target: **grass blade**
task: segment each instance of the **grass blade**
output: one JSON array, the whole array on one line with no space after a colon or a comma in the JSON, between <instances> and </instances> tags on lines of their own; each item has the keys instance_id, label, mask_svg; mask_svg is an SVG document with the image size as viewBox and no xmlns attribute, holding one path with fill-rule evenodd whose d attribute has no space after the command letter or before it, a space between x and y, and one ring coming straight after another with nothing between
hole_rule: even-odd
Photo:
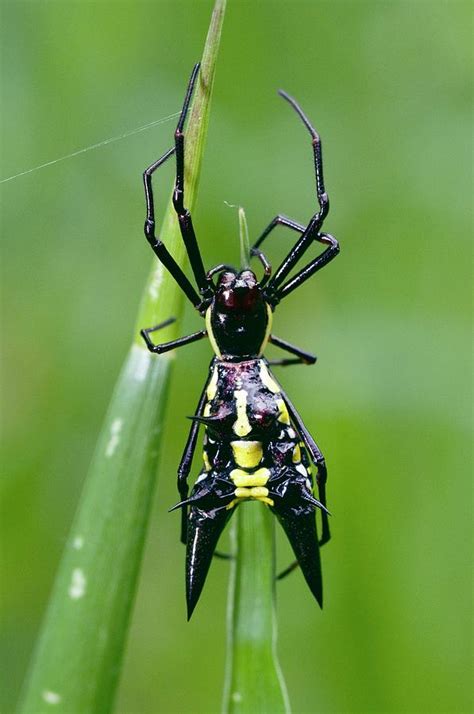
<instances>
[{"instance_id":1,"label":"grass blade","mask_svg":"<svg viewBox=\"0 0 474 714\"><path fill-rule=\"evenodd\" d=\"M241 269L242 270L250 268L250 248L248 228L245 212L243 208L239 206L238 213L239 221L240 243Z\"/></svg>"},{"instance_id":2,"label":"grass blade","mask_svg":"<svg viewBox=\"0 0 474 714\"><path fill-rule=\"evenodd\" d=\"M229 590L227 659L223 711L230 714L269 714L288 713L290 709L285 685L276 655L276 640L277 632L274 597L275 593L275 577L274 516L264 504L248 502L238 507L232 532L236 557L232 564Z\"/></svg>"},{"instance_id":3,"label":"grass blade","mask_svg":"<svg viewBox=\"0 0 474 714\"><path fill-rule=\"evenodd\" d=\"M139 341L136 328L133 343L115 389L91 465L70 537L60 564L53 591L23 693L20 711L27 714L53 711L65 714L105 714L111 710L123 655L132 602L134 597L158 463L160 436L168 388L171 360L165 354L159 358L151 355ZM216 60L225 9L225 0L216 0L203 56L201 70L186 137L186 204L192 209L196 195ZM160 266L156 264L146 285L137 323L141 327L153 325L172 315L178 317L182 309L182 298L176 285ZM181 266L186 258L173 208L168 207L161 233L163 239ZM174 339L177 329L176 323L159 334L163 341Z\"/></svg>"}]
</instances>

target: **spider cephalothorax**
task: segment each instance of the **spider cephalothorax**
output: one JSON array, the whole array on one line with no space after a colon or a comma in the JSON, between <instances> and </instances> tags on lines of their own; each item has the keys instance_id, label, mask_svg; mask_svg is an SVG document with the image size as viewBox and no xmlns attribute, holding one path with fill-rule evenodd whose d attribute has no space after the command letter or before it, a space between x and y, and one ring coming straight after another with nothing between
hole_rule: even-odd
<instances>
[{"instance_id":1,"label":"spider cephalothorax","mask_svg":"<svg viewBox=\"0 0 474 714\"><path fill-rule=\"evenodd\" d=\"M262 281L247 267L239 271L222 263L206 273L196 238L190 213L184 204L184 125L199 68L197 64L192 73L175 136L175 145L143 172L147 208L145 235L155 253L205 321L205 329L167 343L155 345L149 334L170 323L172 319L141 332L149 350L157 354L209 337L214 353L206 383L198 403L186 446L178 470L179 507L182 511L181 540L187 544L186 571L188 618L197 603L221 532L238 506L245 501L258 501L273 511L285 531L307 582L318 603L322 606L322 582L319 549L330 537L325 493L326 469L324 457L286 394L270 372L269 365L314 364L316 357L272 334L272 315L278 303L335 257L339 251L338 240L321 229L330 206L324 186L320 137L295 100L284 92L279 93L295 110L310 133L315 170L318 209L305 226L279 214L267 226L250 250L250 257L259 259L265 271ZM177 167L173 203L197 288L192 284L155 232L154 203L151 176L175 152ZM260 246L278 224L298 233L298 238L274 274ZM203 466L190 494L187 481L191 468L200 425L204 425ZM290 353L290 357L270 362L262 355L268 342ZM325 250L290 275L315 241L325 246ZM321 534L318 539L315 515L317 509L321 514ZM316 485L313 480L312 463L316 468ZM312 493L317 484L318 500Z\"/></svg>"},{"instance_id":2,"label":"spider cephalothorax","mask_svg":"<svg viewBox=\"0 0 474 714\"><path fill-rule=\"evenodd\" d=\"M218 357L234 360L262 353L268 337L272 314L270 306L266 302L261 288L254 273L250 270L246 269L238 273L227 270L220 274L213 300L206 313L206 327L214 350Z\"/></svg>"}]
</instances>

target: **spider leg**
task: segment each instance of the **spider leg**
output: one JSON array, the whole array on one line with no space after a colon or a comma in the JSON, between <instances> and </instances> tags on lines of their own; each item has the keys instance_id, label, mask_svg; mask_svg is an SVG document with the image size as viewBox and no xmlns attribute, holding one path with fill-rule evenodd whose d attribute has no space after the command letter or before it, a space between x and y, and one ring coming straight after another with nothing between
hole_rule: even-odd
<instances>
[{"instance_id":1,"label":"spider leg","mask_svg":"<svg viewBox=\"0 0 474 714\"><path fill-rule=\"evenodd\" d=\"M296 356L296 358L277 361L272 362L272 364L278 364L282 366L293 364L302 364L311 365L316 363L318 357L308 352L304 351L288 342L271 334L269 338L270 343Z\"/></svg>"},{"instance_id":2,"label":"spider leg","mask_svg":"<svg viewBox=\"0 0 474 714\"><path fill-rule=\"evenodd\" d=\"M299 567L299 563L298 560L294 560L294 561L276 576L276 580L281 580L283 579L293 572Z\"/></svg>"},{"instance_id":3,"label":"spider leg","mask_svg":"<svg viewBox=\"0 0 474 714\"><path fill-rule=\"evenodd\" d=\"M182 110L175 132L176 174L175 186L173 194L173 204L177 215L182 236L188 255L195 280L202 295L210 294L211 282L206 274L194 230L190 211L184 205L184 183L185 165L184 142L184 126L200 65L199 63L194 66L189 83Z\"/></svg>"},{"instance_id":4,"label":"spider leg","mask_svg":"<svg viewBox=\"0 0 474 714\"><path fill-rule=\"evenodd\" d=\"M196 64L190 78L181 113L175 133L175 146L170 149L144 171L143 178L145 193L147 214L144 229L145 235L158 258L171 274L180 287L195 307L201 306L202 300L189 280L169 252L164 244L155 234L155 217L152 178L153 173L169 159L176 152L176 178L173 196L173 204L178 216L180 228L196 282L201 293L210 287L211 283L206 277L199 250L193 228L190 213L183 207L184 175L184 138L183 129L200 65Z\"/></svg>"},{"instance_id":5,"label":"spider leg","mask_svg":"<svg viewBox=\"0 0 474 714\"><path fill-rule=\"evenodd\" d=\"M324 507L326 507L326 492L327 470L324 456L316 443L305 426L302 419L285 392L281 391L282 396L287 407L290 417L296 428L310 455L312 460L317 467L317 473L316 480L318 487L319 500ZM330 534L328 514L324 509L320 509L322 520L322 532L319 543L320 547L330 540Z\"/></svg>"},{"instance_id":6,"label":"spider leg","mask_svg":"<svg viewBox=\"0 0 474 714\"><path fill-rule=\"evenodd\" d=\"M196 447L200 423L199 421L193 419L190 429L187 440L178 469L177 478L178 489L181 501L185 500L188 496L188 484L187 480L191 469L193 457ZM199 399L194 416L201 416L207 400L207 388L210 376L206 382ZM182 508L181 521L181 543L187 544L187 528L188 508ZM210 367L211 370L216 360L212 360Z\"/></svg>"},{"instance_id":7,"label":"spider leg","mask_svg":"<svg viewBox=\"0 0 474 714\"><path fill-rule=\"evenodd\" d=\"M285 221L274 219L256 243L259 244L277 224L281 223L301 232L301 236L281 264L269 282L267 288L268 294L276 303L331 260L340 251L336 239L324 233L320 233L320 229L329 211L329 199L324 186L321 139L318 134L296 101L286 93L280 90L280 94L295 110L311 135L316 184L316 192L319 209L313 216L306 227L301 231L299 225L287 219ZM280 286L314 240L328 244L328 248L282 288Z\"/></svg>"},{"instance_id":8,"label":"spider leg","mask_svg":"<svg viewBox=\"0 0 474 714\"><path fill-rule=\"evenodd\" d=\"M266 284L269 279L271 275L272 269L271 265L265 255L260 249L253 247L250 251L250 256L258 258L264 269L264 275L260 283L261 288Z\"/></svg>"},{"instance_id":9,"label":"spider leg","mask_svg":"<svg viewBox=\"0 0 474 714\"><path fill-rule=\"evenodd\" d=\"M143 176L146 204L146 218L144 226L144 233L153 250L160 261L169 272L191 302L196 307L200 304L201 300L194 288L180 267L176 262L164 244L155 234L155 222L154 199L152 183L152 174L174 154L175 148L170 149L144 171Z\"/></svg>"},{"instance_id":10,"label":"spider leg","mask_svg":"<svg viewBox=\"0 0 474 714\"><path fill-rule=\"evenodd\" d=\"M319 233L315 236L315 240L329 246L326 250L310 262L306 267L302 268L299 272L276 291L277 298L280 300L287 296L291 292L300 286L314 274L334 258L338 254L340 250L338 241L331 235L327 233Z\"/></svg>"},{"instance_id":11,"label":"spider leg","mask_svg":"<svg viewBox=\"0 0 474 714\"><path fill-rule=\"evenodd\" d=\"M167 342L159 344L154 344L149 335L152 332L162 328L174 320L173 318L155 327L143 329L139 332L144 340L149 351L158 354L162 354L176 348L198 341L207 335L206 330L202 330L180 338Z\"/></svg>"},{"instance_id":12,"label":"spider leg","mask_svg":"<svg viewBox=\"0 0 474 714\"><path fill-rule=\"evenodd\" d=\"M281 214L280 215L275 216L262 233L254 244L252 250L257 249L263 242L273 229L279 225L285 226L300 233L304 233L306 227Z\"/></svg>"}]
</instances>

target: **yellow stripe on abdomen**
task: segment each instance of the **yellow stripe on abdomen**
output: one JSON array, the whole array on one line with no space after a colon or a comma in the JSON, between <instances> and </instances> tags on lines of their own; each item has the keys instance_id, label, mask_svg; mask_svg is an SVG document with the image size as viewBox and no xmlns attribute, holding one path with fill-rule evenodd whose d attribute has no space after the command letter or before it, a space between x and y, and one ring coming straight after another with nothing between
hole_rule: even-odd
<instances>
[{"instance_id":1,"label":"yellow stripe on abdomen","mask_svg":"<svg viewBox=\"0 0 474 714\"><path fill-rule=\"evenodd\" d=\"M237 488L258 487L265 486L271 474L269 468L261 468L252 473L248 473L240 469L233 469L230 473L230 477Z\"/></svg>"},{"instance_id":2,"label":"yellow stripe on abdomen","mask_svg":"<svg viewBox=\"0 0 474 714\"><path fill-rule=\"evenodd\" d=\"M241 389L234 391L234 396L236 405L237 419L233 426L233 430L236 435L242 437L248 435L251 431L251 427L247 413L247 390Z\"/></svg>"},{"instance_id":3,"label":"yellow stripe on abdomen","mask_svg":"<svg viewBox=\"0 0 474 714\"><path fill-rule=\"evenodd\" d=\"M262 459L263 455L262 443L258 441L243 441L239 440L237 441L232 441L231 446L236 464L242 468L251 469L256 467Z\"/></svg>"}]
</instances>

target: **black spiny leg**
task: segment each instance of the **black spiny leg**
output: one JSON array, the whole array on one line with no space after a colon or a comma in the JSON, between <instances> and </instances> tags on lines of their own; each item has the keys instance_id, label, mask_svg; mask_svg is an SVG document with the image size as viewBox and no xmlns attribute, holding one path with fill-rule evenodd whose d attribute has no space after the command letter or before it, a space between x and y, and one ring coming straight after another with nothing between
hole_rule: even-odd
<instances>
[{"instance_id":1,"label":"black spiny leg","mask_svg":"<svg viewBox=\"0 0 474 714\"><path fill-rule=\"evenodd\" d=\"M319 205L319 210L315 213L302 233L301 237L283 261L267 286L267 293L270 300L276 303L307 279L337 255L339 248L337 240L325 233L320 233L320 229L329 210L329 200L324 185L321 142L318 134L296 101L281 89L280 94L295 110L310 133L312 142L316 184L316 192ZM324 252L298 273L295 277L282 287L282 283L312 243L314 239L329 246ZM276 217L256 243L258 246L268 233L279 223L299 231L299 225L289 219L281 220L285 217Z\"/></svg>"},{"instance_id":2,"label":"black spiny leg","mask_svg":"<svg viewBox=\"0 0 474 714\"><path fill-rule=\"evenodd\" d=\"M276 577L277 580L281 580L283 579L296 570L300 565L298 561L299 560L294 560L289 566L279 573Z\"/></svg>"},{"instance_id":3,"label":"black spiny leg","mask_svg":"<svg viewBox=\"0 0 474 714\"><path fill-rule=\"evenodd\" d=\"M171 274L180 287L195 307L200 306L202 301L193 286L160 239L155 236L155 223L154 200L152 182L152 174L176 152L177 172L173 201L193 272L200 291L203 293L210 284L206 279L202 262L193 229L190 215L183 205L184 175L184 140L183 129L199 67L198 63L194 68L189 82L182 110L175 134L175 147L171 148L161 157L147 168L143 174L147 213L144 229L146 237L158 258Z\"/></svg>"},{"instance_id":4,"label":"black spiny leg","mask_svg":"<svg viewBox=\"0 0 474 714\"><path fill-rule=\"evenodd\" d=\"M304 233L306 227L281 214L278 215L276 215L264 230L257 240L253 246L252 250L257 249L263 242L273 229L279 225L287 227L295 231L300 233Z\"/></svg>"},{"instance_id":5,"label":"black spiny leg","mask_svg":"<svg viewBox=\"0 0 474 714\"><path fill-rule=\"evenodd\" d=\"M324 456L315 441L306 428L300 416L286 394L282 391L282 395L288 409L289 414L293 422L313 461L317 467L317 474L316 479L318 487L319 500L324 507L326 507L326 492L327 470ZM330 533L328 517L328 513L323 509L321 509L322 525L322 531L319 545L322 546L330 540Z\"/></svg>"},{"instance_id":6,"label":"black spiny leg","mask_svg":"<svg viewBox=\"0 0 474 714\"><path fill-rule=\"evenodd\" d=\"M153 250L160 261L169 272L182 290L195 307L199 305L201 301L194 288L184 273L169 252L164 244L155 234L155 223L154 200L152 182L152 175L176 150L172 148L145 170L143 174L143 178L145 193L147 214L144 227L145 235Z\"/></svg>"},{"instance_id":7,"label":"black spiny leg","mask_svg":"<svg viewBox=\"0 0 474 714\"><path fill-rule=\"evenodd\" d=\"M327 233L319 233L313 237L317 241L328 246L330 246L318 256L286 283L277 290L277 295L280 300L287 296L288 294L301 285L315 273L323 267L335 257L340 252L339 244L336 238Z\"/></svg>"},{"instance_id":8,"label":"black spiny leg","mask_svg":"<svg viewBox=\"0 0 474 714\"><path fill-rule=\"evenodd\" d=\"M171 318L154 327L141 330L141 335L150 351L157 354L161 354L176 348L192 343L201 339L207 334L205 330L200 331L178 339L157 345L153 343L150 337L150 333L163 328L174 322L176 318ZM196 421L192 426L178 472L178 488L180 495L182 501L187 497L188 493L187 478L191 465L193 455L196 444L197 434L199 425ZM181 541L186 544L186 524L187 512L184 508L182 512L181 535ZM198 411L195 413L199 414L200 404L204 404L207 382L198 405ZM184 476L180 473L184 467ZM188 459L185 461L186 454ZM195 433L192 432L195 427Z\"/></svg>"},{"instance_id":9,"label":"black spiny leg","mask_svg":"<svg viewBox=\"0 0 474 714\"><path fill-rule=\"evenodd\" d=\"M149 350L154 353L161 354L168 351L191 343L203 338L207 334L205 330L165 343L155 345L150 338L150 333L161 329L173 323L176 318L170 318L154 327L141 330L141 334ZM180 465L178 469L178 489L180 494L181 500L187 499L188 492L187 479L191 466L193 455L195 449L199 425L197 422L193 422ZM186 544L186 528L187 510L183 509L182 513L181 532L181 541ZM197 409L196 414L200 414L202 410L205 400L207 385L207 381L200 398Z\"/></svg>"},{"instance_id":10,"label":"black spiny leg","mask_svg":"<svg viewBox=\"0 0 474 714\"><path fill-rule=\"evenodd\" d=\"M196 420L193 420L188 437L178 469L178 489L180 497L180 501L186 500L188 496L188 485L187 481L191 468L197 441L200 423ZM187 544L187 525L188 509L183 507L181 515L181 543ZM207 398L206 394L207 390L208 380L207 380L199 399L194 416L201 417ZM210 371L214 367L215 359L211 362Z\"/></svg>"},{"instance_id":11,"label":"black spiny leg","mask_svg":"<svg viewBox=\"0 0 474 714\"><path fill-rule=\"evenodd\" d=\"M206 331L202 330L180 338L167 342L159 344L154 344L149 335L151 333L161 329L175 322L175 318L169 318L169 319L153 327L142 329L140 333L146 344L146 345L150 352L157 354L161 354L182 346L192 343L201 339L207 335Z\"/></svg>"},{"instance_id":12,"label":"black spiny leg","mask_svg":"<svg viewBox=\"0 0 474 714\"><path fill-rule=\"evenodd\" d=\"M210 297L211 281L207 278L193 226L190 212L184 205L184 176L185 168L184 145L184 126L200 65L199 63L194 66L188 86L182 110L175 133L176 169L176 178L173 196L173 204L178 217L181 233L188 255L193 273L202 296Z\"/></svg>"},{"instance_id":13,"label":"black spiny leg","mask_svg":"<svg viewBox=\"0 0 474 714\"><path fill-rule=\"evenodd\" d=\"M316 363L317 357L308 352L304 351L288 342L271 334L269 340L270 343L290 353L295 355L295 358L276 360L269 361L269 364L273 366L286 366L298 364L312 365Z\"/></svg>"}]
</instances>

